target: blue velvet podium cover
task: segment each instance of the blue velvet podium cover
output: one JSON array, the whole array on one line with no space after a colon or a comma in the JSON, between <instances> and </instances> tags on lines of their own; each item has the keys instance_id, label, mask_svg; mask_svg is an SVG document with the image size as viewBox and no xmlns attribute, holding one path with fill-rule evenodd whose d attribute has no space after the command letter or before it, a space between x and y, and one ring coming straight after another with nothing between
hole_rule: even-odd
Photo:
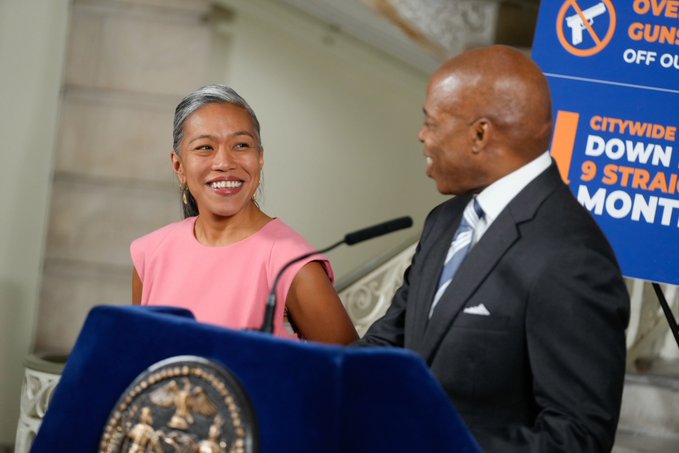
<instances>
[{"instance_id":1,"label":"blue velvet podium cover","mask_svg":"<svg viewBox=\"0 0 679 453\"><path fill-rule=\"evenodd\" d=\"M96 452L109 415L119 397L136 377L154 363L177 355L194 355L203 357L226 366L242 384L254 407L259 429L260 452L478 452L479 448L425 363L413 353L398 349L337 347L283 340L257 332L234 331L197 322L188 310L167 308L99 306L90 312L68 361L33 446L32 452Z\"/></svg>"}]
</instances>

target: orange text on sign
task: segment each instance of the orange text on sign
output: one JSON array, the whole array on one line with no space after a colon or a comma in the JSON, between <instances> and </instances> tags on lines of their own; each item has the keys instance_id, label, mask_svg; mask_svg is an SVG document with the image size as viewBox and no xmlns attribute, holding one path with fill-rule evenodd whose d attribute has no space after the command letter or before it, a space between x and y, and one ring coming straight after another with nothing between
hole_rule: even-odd
<instances>
[{"instance_id":1,"label":"orange text on sign","mask_svg":"<svg viewBox=\"0 0 679 453\"><path fill-rule=\"evenodd\" d=\"M590 119L590 126L593 130L613 133L628 134L634 136L658 139L663 139L669 141L675 141L676 137L677 127L651 123L628 120L595 115Z\"/></svg>"},{"instance_id":2,"label":"orange text on sign","mask_svg":"<svg viewBox=\"0 0 679 453\"><path fill-rule=\"evenodd\" d=\"M601 183L611 186L617 185L638 190L644 190L654 192L660 192L666 194L675 194L679 192L679 177L677 174L660 171L651 172L645 169L613 164L608 164L604 166ZM584 161L581 167L581 181L585 182L589 182L597 178L598 168L595 162L591 161Z\"/></svg>"},{"instance_id":3,"label":"orange text on sign","mask_svg":"<svg viewBox=\"0 0 679 453\"><path fill-rule=\"evenodd\" d=\"M652 15L657 17L664 16L670 18L679 18L679 0L635 0L633 6L634 11L638 14L643 15L651 13Z\"/></svg>"}]
</instances>

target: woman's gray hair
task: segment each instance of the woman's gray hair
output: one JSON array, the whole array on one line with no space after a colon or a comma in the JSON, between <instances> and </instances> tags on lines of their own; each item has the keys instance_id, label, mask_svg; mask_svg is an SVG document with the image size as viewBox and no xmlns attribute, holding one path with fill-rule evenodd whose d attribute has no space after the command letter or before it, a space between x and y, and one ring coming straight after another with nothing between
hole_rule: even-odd
<instances>
[{"instance_id":1,"label":"woman's gray hair","mask_svg":"<svg viewBox=\"0 0 679 453\"><path fill-rule=\"evenodd\" d=\"M197 110L205 105L213 103L223 103L235 105L244 109L250 116L256 131L259 148L261 147L260 124L254 112L247 102L230 87L223 85L216 84L204 86L200 88L183 98L177 106L175 111L173 131L173 149L178 154L180 153L179 148L184 135L183 128L185 122L189 116Z\"/></svg>"},{"instance_id":2,"label":"woman's gray hair","mask_svg":"<svg viewBox=\"0 0 679 453\"><path fill-rule=\"evenodd\" d=\"M260 152L262 148L259 122L254 112L247 102L230 87L216 84L204 86L200 88L183 98L177 106L175 112L173 130L173 148L176 154L180 155L180 145L184 137L183 126L188 117L200 108L208 104L216 103L219 104L231 104L242 108L249 114L256 132L256 137ZM184 218L195 216L199 215L198 204L186 185L180 186L182 198L182 211Z\"/></svg>"}]
</instances>

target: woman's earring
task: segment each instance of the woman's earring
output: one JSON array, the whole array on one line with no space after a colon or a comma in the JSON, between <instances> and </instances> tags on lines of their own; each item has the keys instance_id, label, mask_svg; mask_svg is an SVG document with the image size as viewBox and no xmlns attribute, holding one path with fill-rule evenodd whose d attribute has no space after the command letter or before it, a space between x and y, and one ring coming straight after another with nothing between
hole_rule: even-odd
<instances>
[{"instance_id":1,"label":"woman's earring","mask_svg":"<svg viewBox=\"0 0 679 453\"><path fill-rule=\"evenodd\" d=\"M188 205L188 201L187 196L188 186L185 184L180 184L180 189L182 193L182 200L184 205Z\"/></svg>"},{"instance_id":2,"label":"woman's earring","mask_svg":"<svg viewBox=\"0 0 679 453\"><path fill-rule=\"evenodd\" d=\"M258 187L253 195L253 200L256 200L261 199L262 195L263 187L263 171L260 171L260 175Z\"/></svg>"}]
</instances>

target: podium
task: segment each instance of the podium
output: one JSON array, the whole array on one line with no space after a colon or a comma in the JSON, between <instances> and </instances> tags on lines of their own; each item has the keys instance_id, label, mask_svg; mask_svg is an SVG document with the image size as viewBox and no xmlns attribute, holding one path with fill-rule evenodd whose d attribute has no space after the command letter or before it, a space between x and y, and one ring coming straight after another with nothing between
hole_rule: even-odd
<instances>
[{"instance_id":1,"label":"podium","mask_svg":"<svg viewBox=\"0 0 679 453\"><path fill-rule=\"evenodd\" d=\"M107 420L121 395L138 376L153 364L174 356L199 356L224 366L237 378L252 404L258 428L258 451L263 452L441 452L476 452L480 449L425 363L414 353L400 349L339 347L283 340L257 332L237 331L197 322L188 310L161 307L115 306L98 306L90 312L78 338L33 445L32 452L97 452Z\"/></svg>"}]
</instances>

